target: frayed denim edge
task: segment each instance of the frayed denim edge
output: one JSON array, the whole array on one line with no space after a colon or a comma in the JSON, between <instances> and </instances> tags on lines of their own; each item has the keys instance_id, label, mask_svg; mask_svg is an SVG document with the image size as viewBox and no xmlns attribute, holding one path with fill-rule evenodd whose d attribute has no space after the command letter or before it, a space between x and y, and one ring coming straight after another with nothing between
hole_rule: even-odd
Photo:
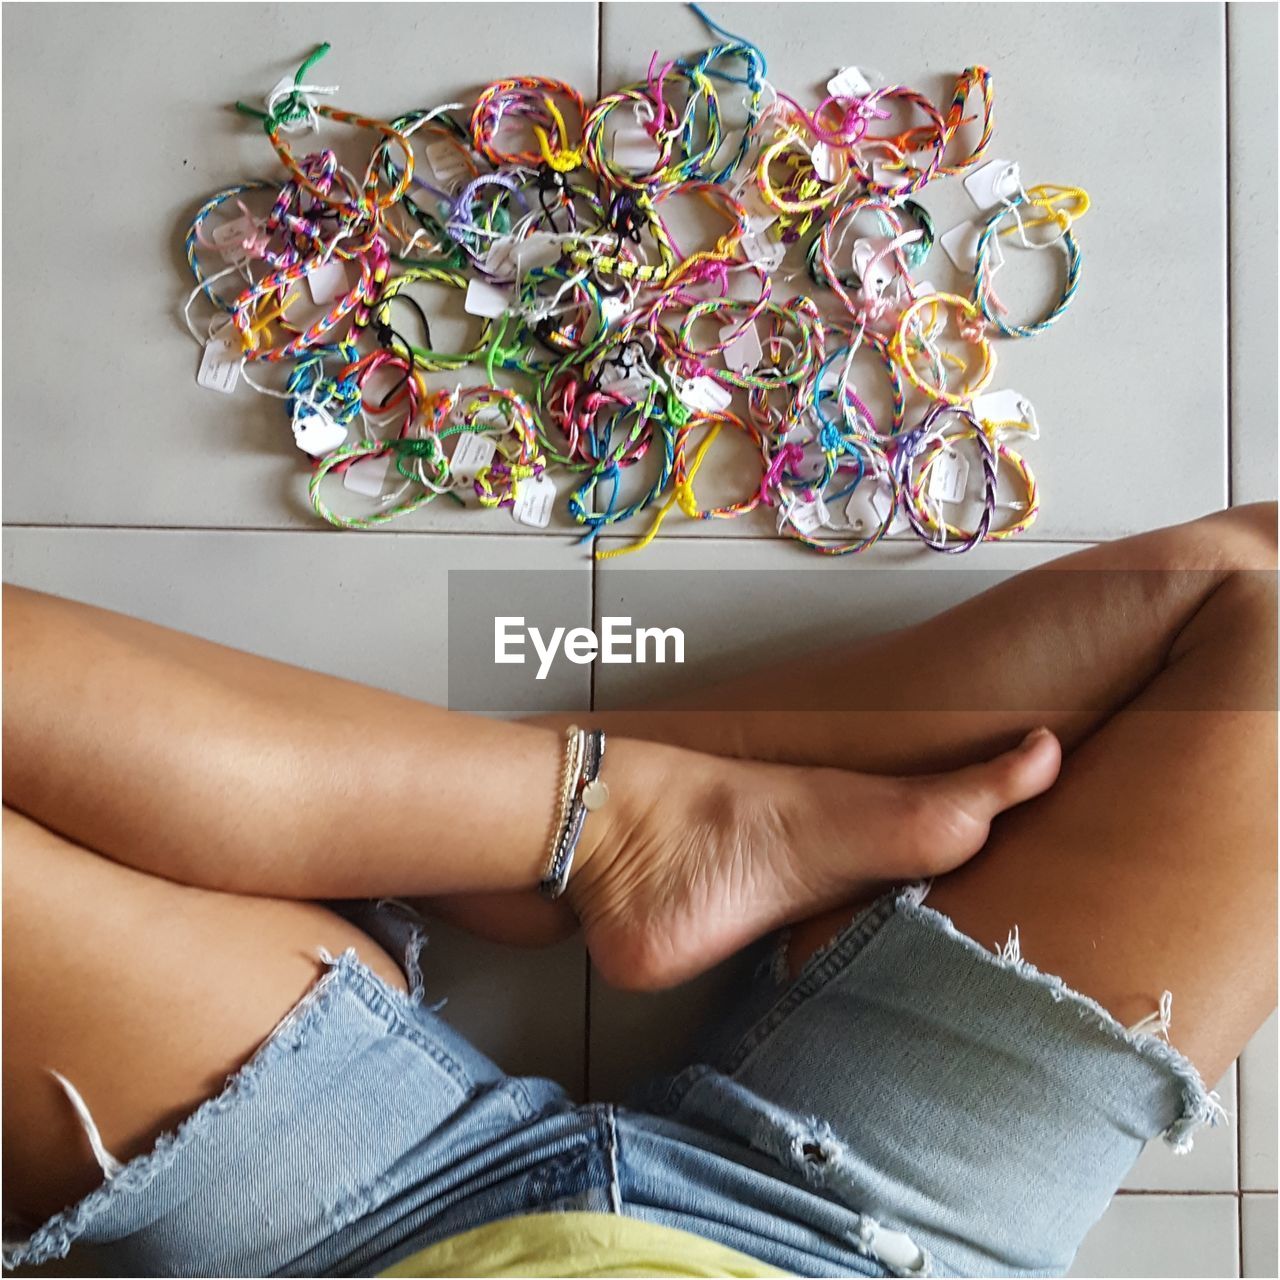
<instances>
[{"instance_id":1,"label":"frayed denim edge","mask_svg":"<svg viewBox=\"0 0 1280 1280\"><path fill-rule=\"evenodd\" d=\"M1192 1151L1195 1132L1204 1125L1215 1126L1226 1119L1226 1113L1216 1095L1207 1089L1197 1069L1184 1055L1153 1033L1129 1031L1095 1000L1068 987L1061 978L1044 973L1020 956L990 951L957 929L948 917L923 904L926 886L916 885L900 893L895 902L895 910L951 937L992 966L1013 971L1033 985L1046 990L1055 1002L1070 1002L1082 1019L1090 1020L1098 1029L1169 1072L1182 1086L1182 1114L1162 1132L1162 1138L1178 1155Z\"/></svg>"},{"instance_id":2,"label":"frayed denim edge","mask_svg":"<svg viewBox=\"0 0 1280 1280\"><path fill-rule=\"evenodd\" d=\"M335 958L322 949L320 958L329 967L276 1026L248 1062L229 1077L221 1093L205 1101L173 1131L159 1135L149 1152L138 1156L73 1206L51 1217L23 1243L4 1243L3 1260L7 1270L24 1264L35 1265L67 1256L73 1243L118 1195L140 1193L173 1162L182 1151L205 1132L219 1115L252 1096L262 1072L288 1039L291 1044L300 1044L326 1013L338 978L363 967L353 947Z\"/></svg>"}]
</instances>

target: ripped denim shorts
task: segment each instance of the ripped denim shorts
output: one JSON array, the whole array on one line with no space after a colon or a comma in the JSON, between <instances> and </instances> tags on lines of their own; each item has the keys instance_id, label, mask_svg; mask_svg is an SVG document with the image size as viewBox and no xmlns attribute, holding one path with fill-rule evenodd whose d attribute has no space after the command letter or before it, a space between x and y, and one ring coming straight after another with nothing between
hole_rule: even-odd
<instances>
[{"instance_id":1,"label":"ripped denim shorts","mask_svg":"<svg viewBox=\"0 0 1280 1280\"><path fill-rule=\"evenodd\" d=\"M349 952L340 957L243 1070L152 1152L111 1173L100 1188L5 1251L7 1264L38 1263L77 1250L99 1275L369 1275L440 1239L516 1214L581 1209L634 1216L706 1236L795 1275L1061 1275L1148 1139L1158 1134L1185 1150L1197 1126L1222 1114L1191 1065L1153 1033L1126 1030L1101 1008L1015 957L985 951L907 889L873 904L789 982L777 942L759 943L752 982L728 1024L715 1029L697 1065L653 1082L628 1106L575 1104L557 1084L505 1075L423 1002L418 980L410 997L386 986Z\"/></svg>"}]
</instances>

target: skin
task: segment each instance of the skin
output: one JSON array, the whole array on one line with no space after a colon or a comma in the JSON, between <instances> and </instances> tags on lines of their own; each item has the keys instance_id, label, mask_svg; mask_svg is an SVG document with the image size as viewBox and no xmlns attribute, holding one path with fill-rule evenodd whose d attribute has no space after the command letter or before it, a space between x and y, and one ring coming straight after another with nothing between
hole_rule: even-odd
<instances>
[{"instance_id":1,"label":"skin","mask_svg":"<svg viewBox=\"0 0 1280 1280\"><path fill-rule=\"evenodd\" d=\"M47 596L5 588L4 1173L15 1211L36 1220L101 1181L86 1142L47 1067L76 1082L114 1155L127 1160L220 1086L317 975L316 950L352 947L391 982L397 966L368 939L309 898L420 894L481 933L527 942L556 936L577 916L604 977L623 985L658 988L694 975L774 926L791 923L793 969L844 925L857 904L898 879L937 876L929 902L988 945L1019 926L1025 957L1098 1000L1126 1023L1147 1015L1164 989L1175 992L1174 1043L1215 1080L1275 1005L1275 506L1241 509L1085 552L1013 580L935 620L806 665L811 712L737 711L756 682L730 682L708 695L705 714L613 712L590 718L609 731L610 804L590 819L567 904L543 904L532 894L545 852L559 766L560 720L511 725L448 713ZM913 670L941 648L969 654L962 704L925 711L892 702L905 680L885 680L862 696L849 672ZM447 755L458 801L445 811L421 785ZM865 711L824 712L832 682ZM1052 730L1011 751L1038 724Z\"/></svg>"}]
</instances>

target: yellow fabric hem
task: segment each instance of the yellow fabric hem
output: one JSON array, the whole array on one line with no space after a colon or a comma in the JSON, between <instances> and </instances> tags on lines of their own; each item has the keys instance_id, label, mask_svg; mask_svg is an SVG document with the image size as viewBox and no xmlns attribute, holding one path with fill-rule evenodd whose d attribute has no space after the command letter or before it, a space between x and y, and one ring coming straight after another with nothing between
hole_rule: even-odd
<instances>
[{"instance_id":1,"label":"yellow fabric hem","mask_svg":"<svg viewBox=\"0 0 1280 1280\"><path fill-rule=\"evenodd\" d=\"M768 1277L787 1275L746 1255L690 1233L638 1219L606 1213L576 1212L520 1216L493 1222L438 1243L407 1258L381 1275L388 1277Z\"/></svg>"}]
</instances>

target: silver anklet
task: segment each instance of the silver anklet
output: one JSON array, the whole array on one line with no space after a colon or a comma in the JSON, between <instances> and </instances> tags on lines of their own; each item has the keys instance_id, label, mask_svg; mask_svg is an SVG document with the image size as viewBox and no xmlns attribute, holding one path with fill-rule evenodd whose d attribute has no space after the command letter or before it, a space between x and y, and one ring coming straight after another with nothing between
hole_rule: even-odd
<instances>
[{"instance_id":1,"label":"silver anklet","mask_svg":"<svg viewBox=\"0 0 1280 1280\"><path fill-rule=\"evenodd\" d=\"M556 818L545 871L538 887L544 897L554 900L562 896L567 887L575 853L581 837L587 814L602 807L608 799L608 787L599 776L605 749L605 734L598 730L583 730L574 725L566 731L564 760Z\"/></svg>"}]
</instances>

